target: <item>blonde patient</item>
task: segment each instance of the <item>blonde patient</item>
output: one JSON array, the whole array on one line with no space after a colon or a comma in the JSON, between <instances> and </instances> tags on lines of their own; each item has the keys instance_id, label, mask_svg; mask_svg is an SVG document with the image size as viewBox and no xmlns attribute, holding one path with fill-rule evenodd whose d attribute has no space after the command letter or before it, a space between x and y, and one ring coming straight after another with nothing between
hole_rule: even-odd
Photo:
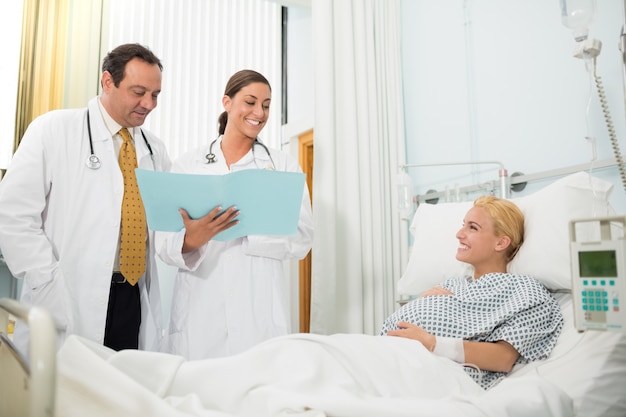
<instances>
[{"instance_id":1,"label":"blonde patient","mask_svg":"<svg viewBox=\"0 0 626 417\"><path fill-rule=\"evenodd\" d=\"M417 340L435 354L447 357L457 362L472 365L467 370L483 388L488 388L511 370L517 362L526 362L546 357L554 346L563 325L563 319L556 301L543 285L532 277L507 273L507 265L515 256L523 242L524 234L524 215L514 203L491 196L482 196L475 200L473 207L467 212L462 226L455 236L460 241L455 258L472 266L474 272L469 276L449 279L423 293L390 316L383 325L382 334Z\"/></svg>"}]
</instances>

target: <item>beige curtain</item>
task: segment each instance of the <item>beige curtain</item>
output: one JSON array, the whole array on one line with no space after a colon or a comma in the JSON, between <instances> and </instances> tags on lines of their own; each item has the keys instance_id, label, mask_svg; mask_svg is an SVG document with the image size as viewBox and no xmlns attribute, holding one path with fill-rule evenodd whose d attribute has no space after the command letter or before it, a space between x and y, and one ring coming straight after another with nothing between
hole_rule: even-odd
<instances>
[{"instance_id":1,"label":"beige curtain","mask_svg":"<svg viewBox=\"0 0 626 417\"><path fill-rule=\"evenodd\" d=\"M24 7L22 37L22 46L20 60L20 72L17 103L15 148L18 144L28 125L35 117L52 109L60 108L62 103L64 82L63 78L65 51L67 31L67 8L69 0L48 1L44 0L24 0Z\"/></svg>"},{"instance_id":2,"label":"beige curtain","mask_svg":"<svg viewBox=\"0 0 626 417\"><path fill-rule=\"evenodd\" d=\"M97 92L99 77L99 59L102 1L60 0L24 0L23 21L16 117L15 148L19 145L20 140L31 121L38 116L51 110L68 107L85 106L88 98Z\"/></svg>"}]
</instances>

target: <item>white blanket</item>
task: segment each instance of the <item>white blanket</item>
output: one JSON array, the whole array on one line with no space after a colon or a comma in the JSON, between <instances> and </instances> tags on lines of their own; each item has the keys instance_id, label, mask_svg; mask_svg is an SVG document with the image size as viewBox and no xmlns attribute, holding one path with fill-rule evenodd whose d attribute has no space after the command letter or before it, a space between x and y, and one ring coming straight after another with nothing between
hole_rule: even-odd
<instances>
[{"instance_id":1,"label":"white blanket","mask_svg":"<svg viewBox=\"0 0 626 417\"><path fill-rule=\"evenodd\" d=\"M160 353L136 351L115 352L76 336L67 339L58 356L57 416L169 416L198 416L313 417L332 416L359 417L430 416L463 416L510 417L573 416L572 401L562 390L536 375L504 381L488 391L483 391L458 365L447 359L434 356L416 341L394 337L338 334L330 336L296 334L269 340L237 356L199 361L186 361L180 357Z\"/></svg>"}]
</instances>

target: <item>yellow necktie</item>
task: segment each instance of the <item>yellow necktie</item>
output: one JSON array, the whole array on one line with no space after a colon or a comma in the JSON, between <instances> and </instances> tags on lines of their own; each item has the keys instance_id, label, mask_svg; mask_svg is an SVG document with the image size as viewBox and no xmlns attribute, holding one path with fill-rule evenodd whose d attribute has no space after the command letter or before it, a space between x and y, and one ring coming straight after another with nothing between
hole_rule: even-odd
<instances>
[{"instance_id":1,"label":"yellow necktie","mask_svg":"<svg viewBox=\"0 0 626 417\"><path fill-rule=\"evenodd\" d=\"M146 241L147 231L144 206L140 194L135 174L137 163L136 152L127 128L122 128L119 133L123 140L120 150L119 159L120 168L124 178L124 193L122 207L120 253L120 271L131 285L135 285L145 271L146 253Z\"/></svg>"}]
</instances>

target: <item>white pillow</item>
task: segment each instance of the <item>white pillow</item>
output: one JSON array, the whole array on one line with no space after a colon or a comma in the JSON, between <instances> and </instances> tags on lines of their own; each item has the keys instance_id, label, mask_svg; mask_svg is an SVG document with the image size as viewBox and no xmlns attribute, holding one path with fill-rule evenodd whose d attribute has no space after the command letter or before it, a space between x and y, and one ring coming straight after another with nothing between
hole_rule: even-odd
<instances>
[{"instance_id":1,"label":"white pillow","mask_svg":"<svg viewBox=\"0 0 626 417\"><path fill-rule=\"evenodd\" d=\"M528 196L510 199L518 205L525 215L525 240L518 253L509 265L509 272L533 276L551 289L571 289L571 276L569 234L569 220L612 215L613 211L608 202L613 185L609 182L591 176L585 172L579 172L558 180L546 187ZM418 207L410 228L414 238L410 258L405 271L398 283L398 294L403 295L417 295L446 279L461 274L472 267L455 259L458 242L455 235L462 225L465 214L472 207L473 201L458 203L422 204Z\"/></svg>"}]
</instances>

